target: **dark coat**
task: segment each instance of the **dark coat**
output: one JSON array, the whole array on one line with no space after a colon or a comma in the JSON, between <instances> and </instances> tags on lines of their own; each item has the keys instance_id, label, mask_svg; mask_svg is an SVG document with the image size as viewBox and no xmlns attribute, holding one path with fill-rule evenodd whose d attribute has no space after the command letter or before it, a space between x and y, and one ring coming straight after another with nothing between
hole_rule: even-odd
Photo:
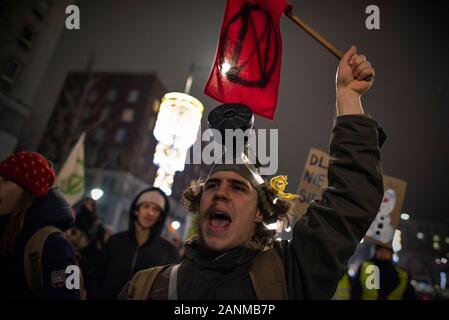
<instances>
[{"instance_id":1,"label":"dark coat","mask_svg":"<svg viewBox=\"0 0 449 320\"><path fill-rule=\"evenodd\" d=\"M400 284L399 276L397 271L399 267L394 264L392 260L382 261L374 258L369 261L379 268L379 276L380 280L378 294L378 300L386 300L391 292ZM351 300L362 300L362 295L361 270L361 266L355 276L351 282ZM404 292L401 300L416 300L416 294L414 289L410 281L410 275Z\"/></svg>"},{"instance_id":2,"label":"dark coat","mask_svg":"<svg viewBox=\"0 0 449 320\"><path fill-rule=\"evenodd\" d=\"M0 299L65 299L70 300L75 299L79 299L79 290L71 289L67 289L64 284L52 282L56 274L61 273L65 274L67 266L76 265L75 252L71 244L67 241L62 233L55 233L50 235L47 239L44 245L42 254L43 290L41 295L37 297L31 292L27 285L24 267L24 252L26 244L35 232L46 226L54 226L58 228L62 231L69 229L73 223L73 219L70 206L66 201L59 189L55 188L49 191L46 195L36 198L31 206L26 213L22 230L19 235L17 241L17 245L13 255L0 257L0 280L1 286L0 295Z\"/></svg>"},{"instance_id":3,"label":"dark coat","mask_svg":"<svg viewBox=\"0 0 449 320\"><path fill-rule=\"evenodd\" d=\"M159 190L155 188L149 188L138 194L133 201L129 213L129 230L124 232L119 233L110 237L101 256L100 261L95 271L95 285L94 292L88 294L88 298L99 299L116 299L122 288L132 277L138 271L154 266L177 262L179 259L179 254L177 248L170 242L161 236L168 213L168 200L166 196L161 193L166 200L167 206L160 215L159 219L151 229L149 239L141 246L138 245L135 234L135 225L136 217L135 213L136 207L135 203L141 194L150 190Z\"/></svg>"},{"instance_id":4,"label":"dark coat","mask_svg":"<svg viewBox=\"0 0 449 320\"><path fill-rule=\"evenodd\" d=\"M330 148L330 159L328 173L328 187L323 191L322 198L311 203L306 213L294 224L292 241L277 241L274 249L282 260L289 299L330 299L346 269L348 259L352 256L360 241L364 236L377 213L383 197L383 178L380 164L379 133L377 122L365 116L348 115L337 117L332 133ZM177 291L178 299L255 299L256 295L249 273L249 269L256 254L250 250L235 248L226 253L213 254L194 242L186 245L186 257L179 268ZM148 299L167 299L168 280L168 268L156 278Z\"/></svg>"},{"instance_id":5,"label":"dark coat","mask_svg":"<svg viewBox=\"0 0 449 320\"><path fill-rule=\"evenodd\" d=\"M72 243L76 249L80 267L83 274L85 288L87 292L91 292L94 280L96 279L93 279L96 265L99 263L100 256L105 244L105 229L96 212L96 207L94 210L90 210L87 206L83 204L80 209L76 217L74 224L74 228L72 228L72 233L76 234L75 238L71 237ZM81 238L86 241L88 245L80 247Z\"/></svg>"}]
</instances>

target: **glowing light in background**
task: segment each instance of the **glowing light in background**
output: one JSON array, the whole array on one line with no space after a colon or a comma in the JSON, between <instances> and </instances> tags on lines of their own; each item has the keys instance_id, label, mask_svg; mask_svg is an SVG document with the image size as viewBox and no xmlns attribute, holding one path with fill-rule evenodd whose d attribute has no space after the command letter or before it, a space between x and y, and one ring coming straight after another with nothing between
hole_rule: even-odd
<instances>
[{"instance_id":1,"label":"glowing light in background","mask_svg":"<svg viewBox=\"0 0 449 320\"><path fill-rule=\"evenodd\" d=\"M179 229L181 225L180 222L175 220L175 222L174 220L171 224L171 226L174 230L178 230Z\"/></svg>"},{"instance_id":2,"label":"glowing light in background","mask_svg":"<svg viewBox=\"0 0 449 320\"><path fill-rule=\"evenodd\" d=\"M158 141L155 152L153 162L160 167L157 171L154 186L162 189L167 195L171 195L174 176L177 171L183 171L188 150L195 142L197 138L197 133L200 127L202 115L204 108L201 102L195 98L185 93L172 92L164 95L160 106L158 115L153 134Z\"/></svg>"},{"instance_id":3,"label":"glowing light in background","mask_svg":"<svg viewBox=\"0 0 449 320\"><path fill-rule=\"evenodd\" d=\"M399 262L399 258L397 254L393 254L393 260L395 263Z\"/></svg>"},{"instance_id":4,"label":"glowing light in background","mask_svg":"<svg viewBox=\"0 0 449 320\"><path fill-rule=\"evenodd\" d=\"M154 136L158 141L177 149L187 149L191 147L196 140L197 136L197 132L200 126L202 115L204 108L201 102L192 96L183 93L173 92L165 94L162 100L154 130Z\"/></svg>"},{"instance_id":5,"label":"glowing light in background","mask_svg":"<svg viewBox=\"0 0 449 320\"><path fill-rule=\"evenodd\" d=\"M442 272L440 274L440 286L442 290L446 289L447 281L447 277L446 273Z\"/></svg>"},{"instance_id":6,"label":"glowing light in background","mask_svg":"<svg viewBox=\"0 0 449 320\"><path fill-rule=\"evenodd\" d=\"M395 230L395 232L392 243L393 250L394 252L398 252L402 249L401 238L401 231L399 230Z\"/></svg>"},{"instance_id":7,"label":"glowing light in background","mask_svg":"<svg viewBox=\"0 0 449 320\"><path fill-rule=\"evenodd\" d=\"M104 191L100 189L96 188L91 190L91 195L92 199L96 201L100 199L104 194Z\"/></svg>"}]
</instances>

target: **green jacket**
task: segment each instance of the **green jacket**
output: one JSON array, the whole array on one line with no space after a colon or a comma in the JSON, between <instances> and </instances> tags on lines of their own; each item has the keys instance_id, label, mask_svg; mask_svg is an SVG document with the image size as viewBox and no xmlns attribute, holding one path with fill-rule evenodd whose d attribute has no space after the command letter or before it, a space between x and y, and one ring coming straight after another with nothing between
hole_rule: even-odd
<instances>
[{"instance_id":1,"label":"green jacket","mask_svg":"<svg viewBox=\"0 0 449 320\"><path fill-rule=\"evenodd\" d=\"M378 123L368 117L352 115L337 117L332 133L330 147L330 159L328 173L328 186L324 191L321 199L311 203L306 213L294 224L292 241L278 241L273 249L279 258L280 264L258 263L256 269L253 265L258 253L236 248L220 263L214 257L208 264L199 246L187 249L192 251L184 260L179 268L177 280L177 295L179 299L254 299L267 297L266 280L260 270L266 269L266 274L276 272L276 268L283 268L284 283L275 298L284 299L330 299L346 269L347 262L366 232L377 213L383 197L383 180L380 161ZM147 298L158 299L167 298L169 267L161 272ZM123 299L128 291L129 283L122 293Z\"/></svg>"}]
</instances>

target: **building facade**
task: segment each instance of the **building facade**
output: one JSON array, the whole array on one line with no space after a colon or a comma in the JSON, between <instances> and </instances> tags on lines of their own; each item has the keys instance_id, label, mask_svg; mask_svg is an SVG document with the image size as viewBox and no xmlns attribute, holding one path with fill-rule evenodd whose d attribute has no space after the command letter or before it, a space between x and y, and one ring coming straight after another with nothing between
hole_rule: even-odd
<instances>
[{"instance_id":1,"label":"building facade","mask_svg":"<svg viewBox=\"0 0 449 320\"><path fill-rule=\"evenodd\" d=\"M65 9L68 4L73 4L74 1L63 0L59 1L49 0L5 0L0 2L0 160L15 151L19 144L23 129L30 117L37 112L33 107L33 100L36 95L39 86L48 66L54 50L65 25Z\"/></svg>"},{"instance_id":2,"label":"building facade","mask_svg":"<svg viewBox=\"0 0 449 320\"><path fill-rule=\"evenodd\" d=\"M39 147L39 151L53 161L56 168L60 168L82 132L86 132L85 144L86 194L94 187L104 190L104 195L99 202L100 212L104 221L115 230L122 230L126 224L129 206L133 198L139 191L153 183L157 168L152 163L156 141L153 136L153 130L157 116L159 102L166 89L154 74L148 73L71 72L67 76Z\"/></svg>"}]
</instances>

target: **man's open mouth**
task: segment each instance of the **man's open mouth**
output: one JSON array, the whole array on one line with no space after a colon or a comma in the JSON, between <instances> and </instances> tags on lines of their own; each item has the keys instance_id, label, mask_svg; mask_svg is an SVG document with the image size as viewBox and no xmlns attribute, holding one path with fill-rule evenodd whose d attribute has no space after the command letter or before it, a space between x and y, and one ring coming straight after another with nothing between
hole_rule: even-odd
<instances>
[{"instance_id":1,"label":"man's open mouth","mask_svg":"<svg viewBox=\"0 0 449 320\"><path fill-rule=\"evenodd\" d=\"M231 217L228 213L219 211L217 211L210 214L209 215L208 224L209 228L213 231L225 231L229 227L232 222L232 218Z\"/></svg>"}]
</instances>

